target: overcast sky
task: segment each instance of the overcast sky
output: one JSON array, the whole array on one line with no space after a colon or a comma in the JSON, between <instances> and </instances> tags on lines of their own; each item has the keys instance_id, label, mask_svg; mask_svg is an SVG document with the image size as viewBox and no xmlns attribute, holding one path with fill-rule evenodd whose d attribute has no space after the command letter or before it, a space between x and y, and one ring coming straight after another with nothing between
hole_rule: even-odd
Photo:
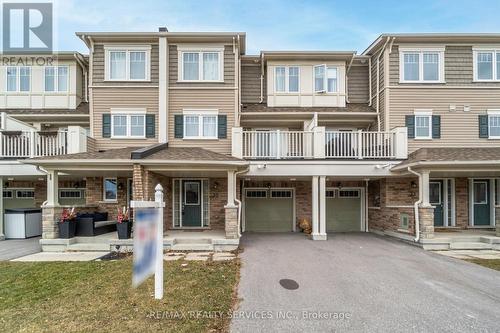
<instances>
[{"instance_id":1,"label":"overcast sky","mask_svg":"<svg viewBox=\"0 0 500 333\"><path fill-rule=\"evenodd\" d=\"M247 54L256 54L262 50L352 50L362 52L380 33L395 32L500 32L500 1L465 1L461 0L447 1L401 1L334 1L258 0L244 1L202 0L198 1L178 0L56 0L57 44L55 48L66 51L73 50L88 52L82 42L74 36L74 31L157 31L158 26L167 26L170 31L242 31L247 33Z\"/></svg>"}]
</instances>

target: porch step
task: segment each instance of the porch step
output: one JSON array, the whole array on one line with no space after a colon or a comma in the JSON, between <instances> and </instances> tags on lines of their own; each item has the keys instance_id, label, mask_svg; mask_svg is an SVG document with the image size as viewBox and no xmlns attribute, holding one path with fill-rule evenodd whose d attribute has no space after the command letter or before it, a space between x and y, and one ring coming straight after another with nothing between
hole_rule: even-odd
<instances>
[{"instance_id":1,"label":"porch step","mask_svg":"<svg viewBox=\"0 0 500 333\"><path fill-rule=\"evenodd\" d=\"M198 238L192 237L194 238L178 238L174 239L174 244L212 244L212 240L210 239L202 238Z\"/></svg>"},{"instance_id":2,"label":"porch step","mask_svg":"<svg viewBox=\"0 0 500 333\"><path fill-rule=\"evenodd\" d=\"M488 249L492 249L492 245L487 243L475 242L453 242L448 246L453 250L475 250Z\"/></svg>"},{"instance_id":3,"label":"porch step","mask_svg":"<svg viewBox=\"0 0 500 333\"><path fill-rule=\"evenodd\" d=\"M211 244L201 243L175 243L171 248L171 250L176 251L214 251L214 246L210 243Z\"/></svg>"},{"instance_id":4,"label":"porch step","mask_svg":"<svg viewBox=\"0 0 500 333\"><path fill-rule=\"evenodd\" d=\"M93 252L110 251L110 245L106 243L75 243L77 244L72 244L67 247L65 251L80 251Z\"/></svg>"}]
</instances>

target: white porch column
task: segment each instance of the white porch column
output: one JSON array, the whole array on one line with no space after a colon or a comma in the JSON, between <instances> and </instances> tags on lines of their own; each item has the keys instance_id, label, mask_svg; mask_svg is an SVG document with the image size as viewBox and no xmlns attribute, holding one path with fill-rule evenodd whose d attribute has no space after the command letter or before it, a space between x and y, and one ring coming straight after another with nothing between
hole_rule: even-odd
<instances>
[{"instance_id":1,"label":"white porch column","mask_svg":"<svg viewBox=\"0 0 500 333\"><path fill-rule=\"evenodd\" d=\"M319 179L319 238L316 239L326 240L327 239L326 228L326 176L320 176Z\"/></svg>"},{"instance_id":2,"label":"white porch column","mask_svg":"<svg viewBox=\"0 0 500 333\"><path fill-rule=\"evenodd\" d=\"M424 207L428 207L430 206L429 197L429 174L430 174L428 170L424 170L421 172L422 176L422 185L421 183L422 189L422 206Z\"/></svg>"},{"instance_id":3,"label":"white porch column","mask_svg":"<svg viewBox=\"0 0 500 333\"><path fill-rule=\"evenodd\" d=\"M238 207L235 203L236 193L236 183L235 170L229 170L227 173L227 204L224 206L225 210L225 230L226 238L230 239L234 239L239 238L239 214Z\"/></svg>"},{"instance_id":4,"label":"white porch column","mask_svg":"<svg viewBox=\"0 0 500 333\"><path fill-rule=\"evenodd\" d=\"M4 240L5 239L4 230L4 216L3 197L3 177L0 177L0 240Z\"/></svg>"},{"instance_id":5,"label":"white porch column","mask_svg":"<svg viewBox=\"0 0 500 333\"><path fill-rule=\"evenodd\" d=\"M317 239L315 238L319 236L319 214L318 210L319 206L318 202L319 200L318 196L319 192L319 177L313 175L312 180L312 235L311 233L312 239Z\"/></svg>"},{"instance_id":6,"label":"white porch column","mask_svg":"<svg viewBox=\"0 0 500 333\"><path fill-rule=\"evenodd\" d=\"M230 207L235 207L236 188L235 177L235 170L231 170L227 172L227 206Z\"/></svg>"},{"instance_id":7,"label":"white porch column","mask_svg":"<svg viewBox=\"0 0 500 333\"><path fill-rule=\"evenodd\" d=\"M58 172L54 170L49 170L47 176L47 206L57 206L59 205L58 198Z\"/></svg>"}]
</instances>

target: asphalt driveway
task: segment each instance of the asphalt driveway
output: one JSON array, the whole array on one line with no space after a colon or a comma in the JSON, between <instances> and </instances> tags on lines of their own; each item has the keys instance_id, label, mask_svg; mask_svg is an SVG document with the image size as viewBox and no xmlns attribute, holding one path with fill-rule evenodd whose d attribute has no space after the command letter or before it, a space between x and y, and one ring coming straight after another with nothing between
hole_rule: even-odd
<instances>
[{"instance_id":1,"label":"asphalt driveway","mask_svg":"<svg viewBox=\"0 0 500 333\"><path fill-rule=\"evenodd\" d=\"M329 235L329 241L310 241L301 234L245 234L241 241L243 247L241 277L239 288L240 305L232 321L231 328L232 332L310 332L361 331L380 332L399 331L498 332L500 313L500 273L474 264L428 252L414 246L374 235L362 233ZM282 279L293 279L300 287L294 290L285 289L278 282Z\"/></svg>"}]
</instances>

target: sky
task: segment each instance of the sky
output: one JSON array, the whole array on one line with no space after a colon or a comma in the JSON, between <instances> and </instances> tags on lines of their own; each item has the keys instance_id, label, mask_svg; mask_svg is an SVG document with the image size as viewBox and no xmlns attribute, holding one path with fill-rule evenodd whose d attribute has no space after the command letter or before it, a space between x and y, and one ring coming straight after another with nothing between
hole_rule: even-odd
<instances>
[{"instance_id":1,"label":"sky","mask_svg":"<svg viewBox=\"0 0 500 333\"><path fill-rule=\"evenodd\" d=\"M247 54L257 54L262 50L340 50L361 52L382 33L435 32L493 32L500 33L500 0L484 1L445 0L429 1L425 0L413 1L345 1L253 0L249 1L225 0L73 0L55 0L56 44L55 48L62 51L77 51L89 53L84 44L74 35L74 31L157 31L158 27L165 26L171 31L230 31L247 32Z\"/></svg>"}]
</instances>

